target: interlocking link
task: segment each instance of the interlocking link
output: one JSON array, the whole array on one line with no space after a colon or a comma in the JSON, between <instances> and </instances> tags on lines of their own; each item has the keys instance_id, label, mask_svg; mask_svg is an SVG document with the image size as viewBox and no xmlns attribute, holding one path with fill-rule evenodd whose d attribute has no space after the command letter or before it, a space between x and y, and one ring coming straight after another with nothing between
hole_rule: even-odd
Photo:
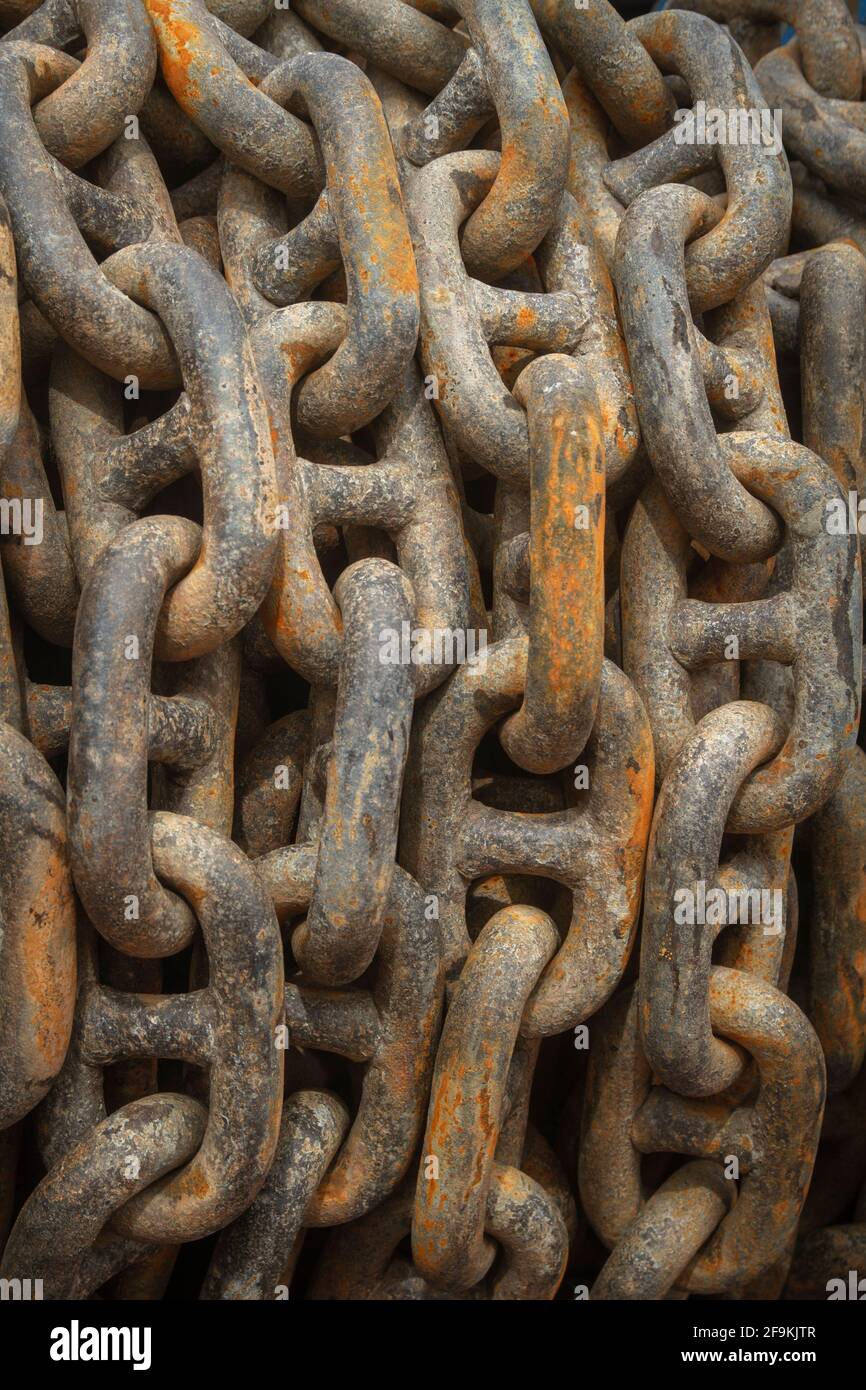
<instances>
[{"instance_id":1,"label":"interlocking link","mask_svg":"<svg viewBox=\"0 0 866 1390\"><path fill-rule=\"evenodd\" d=\"M57 1300L349 1301L764 1300L847 1297L866 1280L866 761L859 738L863 635L861 490L866 484L866 128L861 103L866 35L842 0L694 0L625 17L601 0L0 0L0 1055L0 1285Z\"/></svg>"}]
</instances>

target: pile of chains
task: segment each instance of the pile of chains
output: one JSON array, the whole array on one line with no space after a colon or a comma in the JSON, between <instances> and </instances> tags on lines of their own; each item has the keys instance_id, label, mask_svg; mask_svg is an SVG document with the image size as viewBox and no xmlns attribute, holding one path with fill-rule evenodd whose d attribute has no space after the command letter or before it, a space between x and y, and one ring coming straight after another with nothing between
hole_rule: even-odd
<instances>
[{"instance_id":1,"label":"pile of chains","mask_svg":"<svg viewBox=\"0 0 866 1390\"><path fill-rule=\"evenodd\" d=\"M862 622L859 491L866 483L866 35L842 0L701 0L628 18L597 0L211 0L0 0L0 1236L3 1297L246 1300L828 1299L866 1291L866 762L859 742Z\"/></svg>"}]
</instances>

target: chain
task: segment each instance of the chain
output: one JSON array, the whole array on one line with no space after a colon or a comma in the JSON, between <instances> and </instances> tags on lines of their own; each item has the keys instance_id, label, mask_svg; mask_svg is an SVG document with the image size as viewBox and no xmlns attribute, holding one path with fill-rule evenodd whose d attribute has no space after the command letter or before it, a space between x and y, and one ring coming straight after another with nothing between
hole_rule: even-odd
<instances>
[{"instance_id":1,"label":"chain","mask_svg":"<svg viewBox=\"0 0 866 1390\"><path fill-rule=\"evenodd\" d=\"M3 1297L38 1282L46 1298L499 1300L825 1298L866 1276L866 760L861 744L861 491L866 484L866 132L861 101L866 39L843 0L696 0L626 19L602 0L95 0L0 0L0 1183Z\"/></svg>"}]
</instances>

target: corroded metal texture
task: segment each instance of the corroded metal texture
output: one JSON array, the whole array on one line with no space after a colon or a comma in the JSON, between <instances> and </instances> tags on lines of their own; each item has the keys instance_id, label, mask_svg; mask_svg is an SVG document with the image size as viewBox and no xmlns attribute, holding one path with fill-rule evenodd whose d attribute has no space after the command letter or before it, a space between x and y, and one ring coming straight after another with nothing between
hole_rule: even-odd
<instances>
[{"instance_id":1,"label":"corroded metal texture","mask_svg":"<svg viewBox=\"0 0 866 1390\"><path fill-rule=\"evenodd\" d=\"M866 1287L866 756L860 741L866 462L866 37L843 0L688 0L627 19L604 0L0 0L0 1282L39 1281L47 1299L495 1301L821 1299Z\"/></svg>"}]
</instances>

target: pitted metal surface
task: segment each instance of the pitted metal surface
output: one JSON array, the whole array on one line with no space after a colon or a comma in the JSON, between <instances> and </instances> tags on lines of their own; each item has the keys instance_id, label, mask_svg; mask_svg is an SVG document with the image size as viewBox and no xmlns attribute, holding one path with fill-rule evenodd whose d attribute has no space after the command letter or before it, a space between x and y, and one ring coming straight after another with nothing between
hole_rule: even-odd
<instances>
[{"instance_id":1,"label":"pitted metal surface","mask_svg":"<svg viewBox=\"0 0 866 1390\"><path fill-rule=\"evenodd\" d=\"M47 1299L502 1301L823 1298L866 1266L866 760L860 739L866 458L866 36L842 0L691 0L626 19L605 0L212 0L0 0L0 1281L40 1281Z\"/></svg>"}]
</instances>

